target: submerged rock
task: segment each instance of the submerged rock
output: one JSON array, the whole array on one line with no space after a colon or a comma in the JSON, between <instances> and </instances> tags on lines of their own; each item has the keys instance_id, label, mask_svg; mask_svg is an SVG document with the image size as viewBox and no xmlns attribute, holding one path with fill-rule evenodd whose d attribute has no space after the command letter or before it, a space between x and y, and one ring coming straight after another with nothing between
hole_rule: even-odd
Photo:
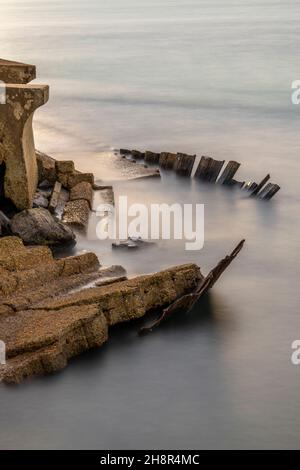
<instances>
[{"instance_id":1,"label":"submerged rock","mask_svg":"<svg viewBox=\"0 0 300 470\"><path fill-rule=\"evenodd\" d=\"M75 235L71 228L67 226L53 217L48 210L41 208L35 208L33 209L25 210L15 215L11 221L11 230L13 234L19 236L26 244L33 245L54 245L70 243L75 241Z\"/></svg>"},{"instance_id":2,"label":"submerged rock","mask_svg":"<svg viewBox=\"0 0 300 470\"><path fill-rule=\"evenodd\" d=\"M137 249L141 247L149 247L155 245L155 243L151 241L145 240L139 237L130 237L126 240L122 240L118 241L112 243L112 247L115 248Z\"/></svg>"}]
</instances>

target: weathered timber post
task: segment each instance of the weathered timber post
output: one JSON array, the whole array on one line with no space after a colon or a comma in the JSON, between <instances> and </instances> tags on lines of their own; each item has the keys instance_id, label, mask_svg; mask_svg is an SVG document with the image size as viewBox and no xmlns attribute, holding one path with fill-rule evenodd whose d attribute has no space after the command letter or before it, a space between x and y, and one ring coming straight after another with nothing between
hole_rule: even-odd
<instances>
[{"instance_id":1,"label":"weathered timber post","mask_svg":"<svg viewBox=\"0 0 300 470\"><path fill-rule=\"evenodd\" d=\"M251 195L254 196L258 194L262 189L267 182L269 181L270 177L269 173L264 179L263 177L263 179L252 192Z\"/></svg>"},{"instance_id":2,"label":"weathered timber post","mask_svg":"<svg viewBox=\"0 0 300 470\"><path fill-rule=\"evenodd\" d=\"M280 186L276 184L268 183L258 195L258 197L262 199L269 200L280 190Z\"/></svg>"},{"instance_id":3,"label":"weathered timber post","mask_svg":"<svg viewBox=\"0 0 300 470\"><path fill-rule=\"evenodd\" d=\"M233 161L229 161L226 167L220 177L218 181L219 184L230 185L236 173L240 166L240 163Z\"/></svg>"},{"instance_id":4,"label":"weathered timber post","mask_svg":"<svg viewBox=\"0 0 300 470\"><path fill-rule=\"evenodd\" d=\"M202 156L198 167L195 174L195 177L212 183L215 183L222 168L224 164L224 160L222 161L212 159L214 158Z\"/></svg>"},{"instance_id":5,"label":"weathered timber post","mask_svg":"<svg viewBox=\"0 0 300 470\"><path fill-rule=\"evenodd\" d=\"M181 153L178 153L177 156L174 166L174 169L176 173L182 176L191 176L193 169L196 156L197 155L189 155Z\"/></svg>"},{"instance_id":6,"label":"weathered timber post","mask_svg":"<svg viewBox=\"0 0 300 470\"><path fill-rule=\"evenodd\" d=\"M27 85L27 83L34 79L36 75L36 66L8 61L0 59L0 80L6 84L6 90L5 103L0 105L0 164L5 165L4 180L4 196L12 201L19 210L26 209L32 207L33 198L37 187L38 174L32 125L33 115L35 110L46 103L49 97L49 87L46 85Z\"/></svg>"},{"instance_id":7,"label":"weathered timber post","mask_svg":"<svg viewBox=\"0 0 300 470\"><path fill-rule=\"evenodd\" d=\"M174 166L176 161L177 155L173 153L167 152L162 152L160 155L159 164L161 168L166 169L174 169Z\"/></svg>"}]
</instances>

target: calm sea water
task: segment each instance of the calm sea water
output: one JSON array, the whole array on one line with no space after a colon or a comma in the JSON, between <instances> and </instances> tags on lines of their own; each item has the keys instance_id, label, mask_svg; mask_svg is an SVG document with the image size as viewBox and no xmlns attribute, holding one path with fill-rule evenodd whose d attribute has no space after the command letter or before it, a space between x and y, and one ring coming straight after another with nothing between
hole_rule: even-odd
<instances>
[{"instance_id":1,"label":"calm sea water","mask_svg":"<svg viewBox=\"0 0 300 470\"><path fill-rule=\"evenodd\" d=\"M200 253L186 252L180 242L160 242L156 247L129 255L112 252L109 245L97 241L94 228L96 221L92 219L87 239L79 238L77 250L90 249L97 252L103 264L124 264L130 274L149 272L182 262L196 261L205 273L242 238L247 238L247 246L210 295L191 315L171 321L146 338L137 337L137 325L122 326L112 331L109 344L73 360L66 370L52 376L29 381L17 387L2 387L0 393L0 448L19 448L300 448L300 409L299 404L300 368L291 364L291 342L300 338L299 289L299 124L300 108L291 104L291 82L300 78L298 55L300 8L298 0L280 2L273 0L107 0L73 1L2 0L0 40L2 57L36 63L41 81L51 84L51 102L36 115L37 147L54 155L73 158L80 164L85 157L93 170L99 151L122 146L209 154L220 159L236 159L243 164L239 174L241 179L259 179L271 172L273 181L283 186L281 191L269 204L246 198L244 194L180 179L164 173L162 180L115 184L116 194L128 194L133 202L201 202L205 204L205 247Z\"/></svg>"}]
</instances>

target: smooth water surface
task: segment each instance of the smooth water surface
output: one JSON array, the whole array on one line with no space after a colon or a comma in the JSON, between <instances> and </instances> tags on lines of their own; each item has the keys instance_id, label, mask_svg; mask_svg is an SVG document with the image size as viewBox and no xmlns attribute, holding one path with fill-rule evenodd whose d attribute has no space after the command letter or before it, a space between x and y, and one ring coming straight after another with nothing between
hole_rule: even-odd
<instances>
[{"instance_id":1,"label":"smooth water surface","mask_svg":"<svg viewBox=\"0 0 300 470\"><path fill-rule=\"evenodd\" d=\"M291 103L291 82L300 78L298 55L300 11L299 0L280 2L273 0L52 0L45 2L34 0L2 0L0 41L2 57L36 63L41 81L51 85L51 101L36 114L36 144L42 150L64 158L74 158L78 164L89 161L91 171L100 151L119 147L190 152L243 162L238 178L260 180L268 171L283 188L270 203L248 198L244 193L206 185L164 174L162 179L115 184L116 197L126 193L133 202L196 202L205 204L205 246L201 252L186 252L181 241L160 242L154 247L133 253L111 251L108 243L99 243L95 234L95 215L91 222L87 239L79 236L78 249L96 251L103 264L123 264L131 274L150 272L176 264L193 261L199 263L204 274L243 237L247 240L244 250L213 290L191 315L171 321L147 337L137 337L138 323L113 329L108 345L73 360L66 370L52 376L32 380L16 387L2 387L0 393L0 448L15 448L298 448L300 441L300 368L291 364L291 342L300 337L299 289L299 108Z\"/></svg>"}]
</instances>

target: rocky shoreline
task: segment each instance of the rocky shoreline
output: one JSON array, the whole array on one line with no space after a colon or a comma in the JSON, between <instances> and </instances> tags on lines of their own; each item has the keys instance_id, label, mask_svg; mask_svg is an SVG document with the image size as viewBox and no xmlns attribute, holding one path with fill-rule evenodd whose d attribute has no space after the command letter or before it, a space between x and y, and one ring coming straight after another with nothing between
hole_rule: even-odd
<instances>
[{"instance_id":1,"label":"rocky shoreline","mask_svg":"<svg viewBox=\"0 0 300 470\"><path fill-rule=\"evenodd\" d=\"M32 128L33 111L48 100L49 88L44 85L27 85L36 75L35 66L0 60L0 79L8 84L7 102L0 108L0 121L3 125L0 132L0 339L5 345L7 362L0 366L0 380L9 383L20 383L25 377L50 373L65 367L70 359L88 349L101 346L108 340L110 327L119 323L137 319L151 311L168 307L173 311L182 298L185 305L209 290L232 260L230 256L226 258L205 278L196 264L176 266L161 272L127 279L126 272L122 266L102 267L96 255L92 253L85 253L77 256L55 259L52 250L57 247L76 244L76 231L86 231L93 205L94 191L98 192L98 201L114 204L114 189L105 182L96 182L93 173L77 171L73 160L57 160L35 149ZM159 169L147 166L159 162L162 169L174 169L181 176L191 176L196 157L183 154L157 153L123 150L111 153L101 164L109 166L118 178L128 179L160 177ZM113 248L137 248L146 241L129 239L124 243L114 243ZM222 167L210 161L204 160L206 172L208 163L216 171ZM145 159L144 164L135 164L141 158Z\"/></svg>"}]
</instances>

